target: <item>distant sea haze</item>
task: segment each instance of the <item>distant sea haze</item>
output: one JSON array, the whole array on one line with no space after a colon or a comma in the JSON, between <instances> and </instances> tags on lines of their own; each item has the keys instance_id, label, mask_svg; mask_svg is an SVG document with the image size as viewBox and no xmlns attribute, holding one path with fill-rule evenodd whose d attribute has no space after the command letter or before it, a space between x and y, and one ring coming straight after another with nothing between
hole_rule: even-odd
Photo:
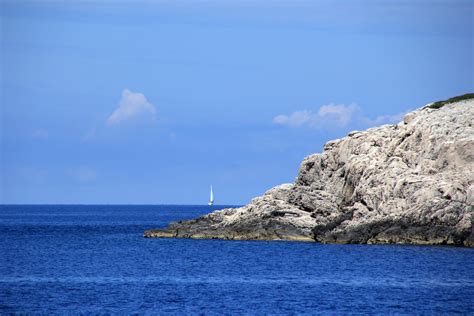
<instances>
[{"instance_id":1,"label":"distant sea haze","mask_svg":"<svg viewBox=\"0 0 474 316\"><path fill-rule=\"evenodd\" d=\"M50 314L55 313L119 313L224 314L349 313L408 314L406 313L443 314L452 313L473 314L474 280L474 249L450 247L351 245L325 245L317 243L173 239L145 239L142 234L147 229L166 226L169 222L196 217L225 206L136 205L132 206L38 205L20 206L2 205L0 211L0 313Z\"/></svg>"}]
</instances>

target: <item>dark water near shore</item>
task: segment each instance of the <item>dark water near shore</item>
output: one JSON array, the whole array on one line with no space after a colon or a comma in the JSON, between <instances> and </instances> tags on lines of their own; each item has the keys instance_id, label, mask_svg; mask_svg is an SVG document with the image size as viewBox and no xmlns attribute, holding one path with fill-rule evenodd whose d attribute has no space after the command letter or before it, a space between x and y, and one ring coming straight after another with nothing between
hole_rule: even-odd
<instances>
[{"instance_id":1,"label":"dark water near shore","mask_svg":"<svg viewBox=\"0 0 474 316\"><path fill-rule=\"evenodd\" d=\"M166 225L170 221L194 217L209 211L210 207L198 206L1 206L0 219L0 312L53 313L139 313L208 314L317 313L453 313L474 314L474 249L442 247L342 245L323 245L311 243L239 241L158 239L143 239L143 230Z\"/></svg>"}]
</instances>

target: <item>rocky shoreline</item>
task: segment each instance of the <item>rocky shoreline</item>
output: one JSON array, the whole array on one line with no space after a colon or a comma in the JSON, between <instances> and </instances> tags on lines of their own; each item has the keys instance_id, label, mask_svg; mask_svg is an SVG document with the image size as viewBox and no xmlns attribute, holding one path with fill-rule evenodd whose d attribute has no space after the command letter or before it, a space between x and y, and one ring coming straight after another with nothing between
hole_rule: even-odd
<instances>
[{"instance_id":1,"label":"rocky shoreline","mask_svg":"<svg viewBox=\"0 0 474 316\"><path fill-rule=\"evenodd\" d=\"M391 125L385 125L363 131L352 132L346 137L328 142L324 147L323 153L310 155L303 160L295 183L281 185L271 189L262 196L253 199L248 205L238 208L220 210L191 220L172 223L166 228L145 231L144 237L175 238L210 238L242 240L279 240L312 241L324 243L353 243L382 244L391 243L410 244L474 246L473 222L474 204L474 98L463 96L460 101L431 104L406 115L402 123Z\"/></svg>"}]
</instances>

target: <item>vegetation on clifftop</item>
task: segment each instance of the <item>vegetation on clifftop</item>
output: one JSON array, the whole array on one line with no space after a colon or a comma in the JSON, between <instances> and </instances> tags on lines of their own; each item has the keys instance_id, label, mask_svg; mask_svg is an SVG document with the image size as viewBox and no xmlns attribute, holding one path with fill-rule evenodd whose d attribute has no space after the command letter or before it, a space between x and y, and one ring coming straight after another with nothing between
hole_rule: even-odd
<instances>
[{"instance_id":1,"label":"vegetation on clifftop","mask_svg":"<svg viewBox=\"0 0 474 316\"><path fill-rule=\"evenodd\" d=\"M446 100L440 101L435 102L427 106L426 108L438 109L444 106L444 105L452 103L470 99L474 99L474 93L468 93L466 94L450 98Z\"/></svg>"}]
</instances>

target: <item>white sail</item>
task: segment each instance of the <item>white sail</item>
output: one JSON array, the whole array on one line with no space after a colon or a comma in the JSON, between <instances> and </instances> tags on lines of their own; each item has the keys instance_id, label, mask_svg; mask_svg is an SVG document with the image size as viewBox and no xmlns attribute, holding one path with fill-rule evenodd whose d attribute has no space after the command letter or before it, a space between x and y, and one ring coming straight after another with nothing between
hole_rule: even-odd
<instances>
[{"instance_id":1,"label":"white sail","mask_svg":"<svg viewBox=\"0 0 474 316\"><path fill-rule=\"evenodd\" d=\"M213 205L214 201L212 186L211 184L210 191L210 199L208 204L211 205Z\"/></svg>"}]
</instances>

